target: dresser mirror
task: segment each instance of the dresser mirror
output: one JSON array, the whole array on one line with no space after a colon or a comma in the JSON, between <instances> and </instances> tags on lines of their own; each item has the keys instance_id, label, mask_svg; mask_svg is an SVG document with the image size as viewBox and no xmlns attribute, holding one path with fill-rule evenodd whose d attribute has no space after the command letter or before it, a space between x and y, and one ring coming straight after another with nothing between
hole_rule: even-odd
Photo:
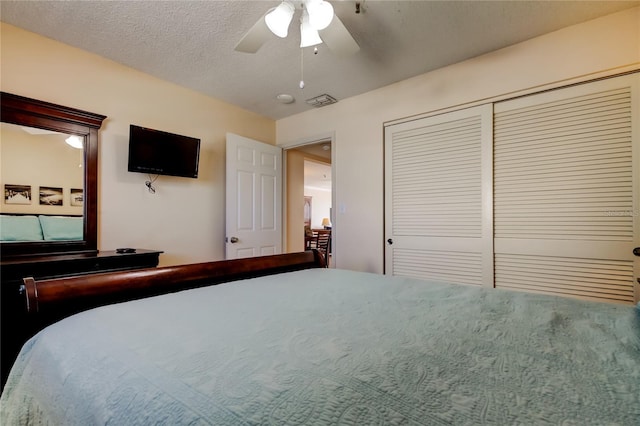
<instances>
[{"instance_id":1,"label":"dresser mirror","mask_svg":"<svg viewBox=\"0 0 640 426\"><path fill-rule=\"evenodd\" d=\"M0 207L1 232L0 255L3 260L18 257L97 252L97 187L98 131L105 116L7 93L1 92L0 157L1 173L0 178L3 194ZM41 225L41 235L31 231L34 222Z\"/></svg>"}]
</instances>

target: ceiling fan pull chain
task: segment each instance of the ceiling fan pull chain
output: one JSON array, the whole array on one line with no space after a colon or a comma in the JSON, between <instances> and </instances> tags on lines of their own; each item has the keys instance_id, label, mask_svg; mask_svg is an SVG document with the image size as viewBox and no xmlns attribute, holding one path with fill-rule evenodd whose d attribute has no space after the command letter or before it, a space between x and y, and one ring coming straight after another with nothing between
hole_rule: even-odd
<instances>
[{"instance_id":1,"label":"ceiling fan pull chain","mask_svg":"<svg viewBox=\"0 0 640 426\"><path fill-rule=\"evenodd\" d=\"M299 85L300 89L304 89L305 84L304 81L304 70L303 59L304 57L303 52L304 52L303 48L300 48L301 54L301 79Z\"/></svg>"}]
</instances>

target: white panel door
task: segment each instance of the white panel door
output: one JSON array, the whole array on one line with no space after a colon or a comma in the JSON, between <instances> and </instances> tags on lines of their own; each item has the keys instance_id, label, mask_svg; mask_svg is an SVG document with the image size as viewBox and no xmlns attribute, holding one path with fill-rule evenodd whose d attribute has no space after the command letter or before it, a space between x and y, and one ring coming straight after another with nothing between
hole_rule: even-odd
<instances>
[{"instance_id":1,"label":"white panel door","mask_svg":"<svg viewBox=\"0 0 640 426\"><path fill-rule=\"evenodd\" d=\"M497 287L593 299L633 303L638 297L634 276L640 276L639 263L632 254L633 247L639 246L640 145L638 91L640 76L634 74L502 102L495 105L494 149L495 277Z\"/></svg>"},{"instance_id":2,"label":"white panel door","mask_svg":"<svg viewBox=\"0 0 640 426\"><path fill-rule=\"evenodd\" d=\"M400 124L389 126L385 129L385 272L389 274L466 284L493 286L492 213L492 150L492 105L485 105Z\"/></svg>"},{"instance_id":3,"label":"white panel door","mask_svg":"<svg viewBox=\"0 0 640 426\"><path fill-rule=\"evenodd\" d=\"M228 132L226 144L226 259L232 259L277 254L282 253L282 150L278 147L229 133Z\"/></svg>"}]
</instances>

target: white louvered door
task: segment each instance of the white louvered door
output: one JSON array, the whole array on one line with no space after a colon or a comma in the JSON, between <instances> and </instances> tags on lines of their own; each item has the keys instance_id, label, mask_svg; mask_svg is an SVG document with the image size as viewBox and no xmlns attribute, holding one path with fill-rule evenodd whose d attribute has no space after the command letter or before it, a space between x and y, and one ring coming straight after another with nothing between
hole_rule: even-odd
<instances>
[{"instance_id":1,"label":"white louvered door","mask_svg":"<svg viewBox=\"0 0 640 426\"><path fill-rule=\"evenodd\" d=\"M389 126L385 130L385 273L455 283L493 286L491 153L492 129L491 125L492 105L485 105L410 122Z\"/></svg>"},{"instance_id":2,"label":"white louvered door","mask_svg":"<svg viewBox=\"0 0 640 426\"><path fill-rule=\"evenodd\" d=\"M631 250L640 243L639 234L640 153L638 127L638 74L634 74L503 102L495 104L494 129L494 165L495 287L630 303L634 302L634 257ZM640 276L637 260L635 276Z\"/></svg>"}]
</instances>

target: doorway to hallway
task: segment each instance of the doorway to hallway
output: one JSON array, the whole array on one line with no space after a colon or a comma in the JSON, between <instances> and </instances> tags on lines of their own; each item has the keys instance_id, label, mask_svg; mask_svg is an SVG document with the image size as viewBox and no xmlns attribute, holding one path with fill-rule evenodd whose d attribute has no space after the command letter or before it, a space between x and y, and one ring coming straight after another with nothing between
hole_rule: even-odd
<instances>
[{"instance_id":1,"label":"doorway to hallway","mask_svg":"<svg viewBox=\"0 0 640 426\"><path fill-rule=\"evenodd\" d=\"M285 176L286 248L287 252L301 251L308 247L310 240L309 236L313 234L317 235L318 231L331 231L331 238L330 247L327 251L327 256L330 266L335 265L334 239L333 194L334 181L332 177L332 151L331 140L324 140L285 149Z\"/></svg>"}]
</instances>

